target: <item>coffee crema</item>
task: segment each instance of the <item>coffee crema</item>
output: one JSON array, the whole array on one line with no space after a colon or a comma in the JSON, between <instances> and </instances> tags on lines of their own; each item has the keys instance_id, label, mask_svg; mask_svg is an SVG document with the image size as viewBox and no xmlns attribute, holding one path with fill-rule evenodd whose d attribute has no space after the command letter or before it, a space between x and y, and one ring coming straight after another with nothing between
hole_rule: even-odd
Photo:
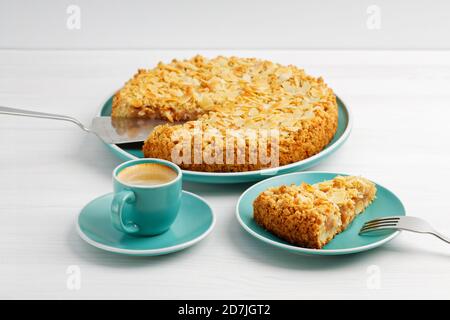
<instances>
[{"instance_id":1,"label":"coffee crema","mask_svg":"<svg viewBox=\"0 0 450 320\"><path fill-rule=\"evenodd\" d=\"M128 167L119 172L116 178L121 182L126 184L144 186L153 186L167 183L175 179L178 175L176 171L168 166L157 163L143 163Z\"/></svg>"}]
</instances>

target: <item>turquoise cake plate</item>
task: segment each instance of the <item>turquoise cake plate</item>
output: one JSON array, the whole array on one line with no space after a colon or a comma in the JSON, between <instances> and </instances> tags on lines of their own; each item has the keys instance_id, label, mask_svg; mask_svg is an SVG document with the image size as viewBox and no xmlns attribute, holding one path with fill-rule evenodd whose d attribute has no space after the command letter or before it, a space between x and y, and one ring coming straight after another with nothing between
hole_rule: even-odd
<instances>
[{"instance_id":1,"label":"turquoise cake plate","mask_svg":"<svg viewBox=\"0 0 450 320\"><path fill-rule=\"evenodd\" d=\"M319 153L306 159L290 164L278 167L254 171L225 173L207 172L200 172L187 170L183 170L183 180L201 183L236 183L258 181L278 175L296 171L301 171L309 168L324 160L340 147L347 139L351 131L352 123L352 118L348 109L341 99L337 97L338 109L338 127L335 135L331 142ZM109 150L119 158L124 161L140 158L144 157L142 150L142 143L137 143L133 144L121 145L106 144ZM110 116L112 107L112 96L103 106L100 111L100 116Z\"/></svg>"},{"instance_id":2,"label":"turquoise cake plate","mask_svg":"<svg viewBox=\"0 0 450 320\"><path fill-rule=\"evenodd\" d=\"M135 237L127 235L115 229L111 222L110 214L110 209L113 193L106 194L95 199L86 205L81 211L78 217L77 224L77 231L81 238L91 245L100 249L121 254L139 256L154 256L167 254L185 249L197 243L206 237L210 233L214 226L215 222L215 217L212 210L205 200L200 197L189 192L183 191L180 210L175 221L168 231L160 235L148 237Z\"/></svg>"},{"instance_id":3,"label":"turquoise cake plate","mask_svg":"<svg viewBox=\"0 0 450 320\"><path fill-rule=\"evenodd\" d=\"M377 191L376 198L366 210L354 219L347 229L336 236L326 245L321 249L311 249L294 246L272 234L256 224L253 218L253 202L260 193L270 187L294 184L299 184L303 182L311 184L332 179L338 175L348 175L328 172L299 172L279 176L267 179L256 184L251 187L244 192L239 199L236 208L236 215L239 222L246 231L257 239L281 249L295 253L319 255L338 255L355 253L364 251L375 248L391 240L399 234L399 231L390 231L373 235L359 235L359 231L364 223L370 220L386 216L401 216L405 215L405 209L401 201L393 192L376 183Z\"/></svg>"}]
</instances>

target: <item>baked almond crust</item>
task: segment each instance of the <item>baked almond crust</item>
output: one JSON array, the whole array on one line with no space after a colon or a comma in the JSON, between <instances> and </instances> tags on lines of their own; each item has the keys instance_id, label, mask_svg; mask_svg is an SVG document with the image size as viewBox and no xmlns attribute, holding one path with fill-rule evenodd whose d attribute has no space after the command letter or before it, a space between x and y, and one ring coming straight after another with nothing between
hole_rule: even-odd
<instances>
[{"instance_id":1,"label":"baked almond crust","mask_svg":"<svg viewBox=\"0 0 450 320\"><path fill-rule=\"evenodd\" d=\"M295 185L270 188L258 195L253 204L253 215L255 222L272 233L290 243L303 247L320 249L330 241L337 234L345 230L356 215L361 213L375 198L376 188L374 184L365 178L350 176L344 177L338 176L332 180L313 185L303 183L299 186Z\"/></svg>"},{"instance_id":2,"label":"baked almond crust","mask_svg":"<svg viewBox=\"0 0 450 320\"><path fill-rule=\"evenodd\" d=\"M275 130L279 133L277 166L296 162L307 158L321 151L332 139L337 129L338 113L336 98L332 90L319 78L308 76L303 70L291 65L287 66L253 58L219 57L208 59L201 56L196 56L191 59L182 61L174 60L168 64L159 63L157 67L151 70L141 70L114 96L112 117L136 117L165 119L169 121L192 120L182 125L165 125L157 127L144 143L143 150L145 157L155 157L175 162L185 169L198 171L227 172L257 170L273 166L273 162L268 163L259 159L250 162L250 147L252 139L244 136L238 137L243 144L236 141L233 146L235 155L245 153L245 163L224 160L213 163L195 161L194 156L196 148L203 151L212 144L217 143L217 139L203 137L201 145L194 145L193 137L197 127L203 131L214 129L224 142L228 130ZM181 144L190 144L191 157L181 162L174 161L172 152ZM272 155L272 144L264 145L257 139L256 144L258 149L266 146L268 158ZM223 144L220 153L226 154L225 144ZM180 139L180 131L187 133Z\"/></svg>"}]
</instances>

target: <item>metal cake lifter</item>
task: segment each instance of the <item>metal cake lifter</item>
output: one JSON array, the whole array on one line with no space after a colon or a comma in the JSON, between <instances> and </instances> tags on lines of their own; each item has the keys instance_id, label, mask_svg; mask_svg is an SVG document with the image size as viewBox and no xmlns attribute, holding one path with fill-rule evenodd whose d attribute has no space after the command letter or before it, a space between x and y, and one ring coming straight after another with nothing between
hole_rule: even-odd
<instances>
[{"instance_id":1,"label":"metal cake lifter","mask_svg":"<svg viewBox=\"0 0 450 320\"><path fill-rule=\"evenodd\" d=\"M20 109L5 107L0 106L0 114L21 116L59 120L75 123L79 127L86 132L92 133L96 135L105 142L109 144L121 144L145 141L149 134L153 131L156 126L169 123L169 122L164 120L154 119L126 118L113 118L106 116L97 117L93 118L90 129L87 127L78 120L70 116L32 111ZM178 124L183 122L170 123L171 124Z\"/></svg>"}]
</instances>

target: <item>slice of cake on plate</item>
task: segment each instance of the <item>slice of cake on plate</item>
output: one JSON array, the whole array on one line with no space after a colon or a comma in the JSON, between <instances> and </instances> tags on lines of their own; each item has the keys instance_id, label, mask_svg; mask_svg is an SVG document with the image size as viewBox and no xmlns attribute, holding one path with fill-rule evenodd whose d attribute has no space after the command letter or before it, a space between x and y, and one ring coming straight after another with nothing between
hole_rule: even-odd
<instances>
[{"instance_id":1,"label":"slice of cake on plate","mask_svg":"<svg viewBox=\"0 0 450 320\"><path fill-rule=\"evenodd\" d=\"M254 220L261 226L277 236L292 244L304 247L320 249L330 241L337 234L346 229L353 219L365 209L375 198L376 190L375 184L365 178L352 176L339 176L331 180L312 185L305 183L297 185L274 187L262 192L255 200L253 204L254 212L253 211Z\"/></svg>"}]
</instances>

